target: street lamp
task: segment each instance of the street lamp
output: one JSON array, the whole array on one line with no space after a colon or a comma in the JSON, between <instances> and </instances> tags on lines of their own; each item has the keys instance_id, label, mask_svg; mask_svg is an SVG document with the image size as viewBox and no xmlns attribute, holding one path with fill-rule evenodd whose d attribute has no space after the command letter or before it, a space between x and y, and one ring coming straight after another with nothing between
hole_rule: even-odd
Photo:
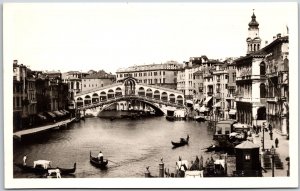
<instances>
[{"instance_id":1,"label":"street lamp","mask_svg":"<svg viewBox=\"0 0 300 191\"><path fill-rule=\"evenodd\" d=\"M265 126L265 122L263 122L262 131L263 131L262 144L262 151L266 150L264 148L264 136Z\"/></svg>"},{"instance_id":2,"label":"street lamp","mask_svg":"<svg viewBox=\"0 0 300 191\"><path fill-rule=\"evenodd\" d=\"M274 177L274 161L275 149L273 145L272 146L270 150L270 152L272 156L272 177Z\"/></svg>"},{"instance_id":3,"label":"street lamp","mask_svg":"<svg viewBox=\"0 0 300 191\"><path fill-rule=\"evenodd\" d=\"M286 159L288 168L287 173L288 178L290 175L290 157L287 157Z\"/></svg>"}]
</instances>

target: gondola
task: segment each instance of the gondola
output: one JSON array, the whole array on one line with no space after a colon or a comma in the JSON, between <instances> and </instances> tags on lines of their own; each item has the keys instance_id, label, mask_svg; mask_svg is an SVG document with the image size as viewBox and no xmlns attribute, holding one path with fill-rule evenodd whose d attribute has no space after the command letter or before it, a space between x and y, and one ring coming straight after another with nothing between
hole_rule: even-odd
<instances>
[{"instance_id":1,"label":"gondola","mask_svg":"<svg viewBox=\"0 0 300 191\"><path fill-rule=\"evenodd\" d=\"M169 121L175 121L175 117L173 116L166 116L166 119Z\"/></svg>"},{"instance_id":2,"label":"gondola","mask_svg":"<svg viewBox=\"0 0 300 191\"><path fill-rule=\"evenodd\" d=\"M181 137L180 142L175 142L171 141L171 142L173 146L173 148L174 148L186 145L187 143L188 145L189 140L189 136L187 136L187 139L182 138Z\"/></svg>"},{"instance_id":3,"label":"gondola","mask_svg":"<svg viewBox=\"0 0 300 191\"><path fill-rule=\"evenodd\" d=\"M74 167L69 169L67 168L62 168L58 167L54 168L53 167L45 168L41 167L43 166L39 166L33 167L35 166L29 166L18 163L15 163L15 165L21 169L22 169L22 171L31 173L42 174L48 173L48 170L55 169L59 169L62 175L74 173L76 170L76 163L74 163Z\"/></svg>"},{"instance_id":4,"label":"gondola","mask_svg":"<svg viewBox=\"0 0 300 191\"><path fill-rule=\"evenodd\" d=\"M91 150L90 152L90 162L92 165L101 169L103 169L107 168L108 161L107 159L103 159L103 160L104 161L100 162L97 157L93 157L91 154Z\"/></svg>"}]
</instances>

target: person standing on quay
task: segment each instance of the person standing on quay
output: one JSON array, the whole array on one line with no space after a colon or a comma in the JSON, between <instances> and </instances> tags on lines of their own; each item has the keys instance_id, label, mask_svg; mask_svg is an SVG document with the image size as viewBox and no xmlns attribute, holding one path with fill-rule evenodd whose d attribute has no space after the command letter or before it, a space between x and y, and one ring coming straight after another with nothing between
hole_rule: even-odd
<instances>
[{"instance_id":1,"label":"person standing on quay","mask_svg":"<svg viewBox=\"0 0 300 191\"><path fill-rule=\"evenodd\" d=\"M26 166L27 155L24 155L23 160L23 166Z\"/></svg>"},{"instance_id":2,"label":"person standing on quay","mask_svg":"<svg viewBox=\"0 0 300 191\"><path fill-rule=\"evenodd\" d=\"M277 149L278 147L279 141L277 137L275 140L275 145Z\"/></svg>"}]
</instances>

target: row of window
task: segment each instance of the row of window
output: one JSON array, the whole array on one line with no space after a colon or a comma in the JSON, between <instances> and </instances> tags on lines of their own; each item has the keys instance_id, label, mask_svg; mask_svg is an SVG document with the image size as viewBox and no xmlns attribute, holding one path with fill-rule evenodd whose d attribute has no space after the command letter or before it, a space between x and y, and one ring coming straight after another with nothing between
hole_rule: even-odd
<instances>
[{"instance_id":1,"label":"row of window","mask_svg":"<svg viewBox=\"0 0 300 191\"><path fill-rule=\"evenodd\" d=\"M103 87L103 84L100 84L100 86L97 85L99 84L88 84L88 88L89 87ZM85 84L82 86L87 87L87 85ZM96 86L94 86L94 85L95 85Z\"/></svg>"}]
</instances>

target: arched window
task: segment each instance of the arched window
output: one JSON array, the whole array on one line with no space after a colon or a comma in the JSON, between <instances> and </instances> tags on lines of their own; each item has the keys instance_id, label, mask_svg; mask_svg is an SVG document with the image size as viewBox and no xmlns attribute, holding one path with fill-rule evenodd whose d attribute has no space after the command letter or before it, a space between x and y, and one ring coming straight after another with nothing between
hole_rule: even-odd
<instances>
[{"instance_id":1,"label":"arched window","mask_svg":"<svg viewBox=\"0 0 300 191\"><path fill-rule=\"evenodd\" d=\"M266 107L260 107L257 111L257 120L266 120Z\"/></svg>"},{"instance_id":2,"label":"arched window","mask_svg":"<svg viewBox=\"0 0 300 191\"><path fill-rule=\"evenodd\" d=\"M145 96L145 89L142 87L140 87L138 91L138 95L143 96Z\"/></svg>"},{"instance_id":3,"label":"arched window","mask_svg":"<svg viewBox=\"0 0 300 191\"><path fill-rule=\"evenodd\" d=\"M256 51L256 44L254 44L254 51Z\"/></svg>"},{"instance_id":4,"label":"arched window","mask_svg":"<svg viewBox=\"0 0 300 191\"><path fill-rule=\"evenodd\" d=\"M266 88L265 84L261 83L263 84L260 84L260 98L266 98Z\"/></svg>"},{"instance_id":5,"label":"arched window","mask_svg":"<svg viewBox=\"0 0 300 191\"><path fill-rule=\"evenodd\" d=\"M97 93L94 93L92 96L92 103L97 102L99 101L99 97Z\"/></svg>"},{"instance_id":6,"label":"arched window","mask_svg":"<svg viewBox=\"0 0 300 191\"><path fill-rule=\"evenodd\" d=\"M155 90L154 93L154 98L159 100L160 98L160 92L157 90Z\"/></svg>"},{"instance_id":7,"label":"arched window","mask_svg":"<svg viewBox=\"0 0 300 191\"><path fill-rule=\"evenodd\" d=\"M265 75L266 73L266 69L265 64L266 63L262 62L260 64L260 75Z\"/></svg>"}]
</instances>

